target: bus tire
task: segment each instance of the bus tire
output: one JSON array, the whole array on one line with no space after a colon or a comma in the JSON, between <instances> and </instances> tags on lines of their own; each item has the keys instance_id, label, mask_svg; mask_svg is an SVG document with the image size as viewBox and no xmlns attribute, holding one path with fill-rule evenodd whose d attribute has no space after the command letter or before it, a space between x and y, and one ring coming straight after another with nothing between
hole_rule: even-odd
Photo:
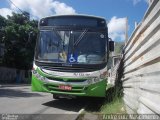
<instances>
[{"instance_id":1,"label":"bus tire","mask_svg":"<svg viewBox=\"0 0 160 120\"><path fill-rule=\"evenodd\" d=\"M53 99L59 99L59 96L57 94L53 94Z\"/></svg>"}]
</instances>

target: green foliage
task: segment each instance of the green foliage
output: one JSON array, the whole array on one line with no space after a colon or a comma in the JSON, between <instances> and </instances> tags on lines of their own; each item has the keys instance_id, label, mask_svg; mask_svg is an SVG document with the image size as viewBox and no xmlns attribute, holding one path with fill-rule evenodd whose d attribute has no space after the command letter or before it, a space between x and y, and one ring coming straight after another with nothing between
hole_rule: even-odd
<instances>
[{"instance_id":1,"label":"green foliage","mask_svg":"<svg viewBox=\"0 0 160 120\"><path fill-rule=\"evenodd\" d=\"M115 42L115 55L121 54L122 53L123 45L124 47L124 42Z\"/></svg>"},{"instance_id":2,"label":"green foliage","mask_svg":"<svg viewBox=\"0 0 160 120\"><path fill-rule=\"evenodd\" d=\"M4 28L5 27L7 23L6 24L6 19L0 15L0 43L2 43L4 38L3 38L5 33Z\"/></svg>"},{"instance_id":3,"label":"green foliage","mask_svg":"<svg viewBox=\"0 0 160 120\"><path fill-rule=\"evenodd\" d=\"M111 102L105 101L104 105L102 106L100 112L104 114L126 114L126 112L124 108L124 104L122 98L119 98L115 99L112 101Z\"/></svg>"},{"instance_id":4,"label":"green foliage","mask_svg":"<svg viewBox=\"0 0 160 120\"><path fill-rule=\"evenodd\" d=\"M6 19L0 15L0 28L2 28L2 27L6 26Z\"/></svg>"},{"instance_id":5,"label":"green foliage","mask_svg":"<svg viewBox=\"0 0 160 120\"><path fill-rule=\"evenodd\" d=\"M0 24L1 29L3 26L3 34L0 34L0 36L1 42L5 43L5 53L3 59L3 64L6 66L22 69L31 69L32 65L33 58L34 54L34 49L36 41L37 31L38 33L37 25L38 27L38 22L34 20L29 21L31 20L23 14L12 13L14 14L12 16L8 16L8 19L6 19L1 16L0 17L0 22L3 21L3 24ZM30 41L29 38L29 33L32 32L33 34L34 35L30 37Z\"/></svg>"}]
</instances>

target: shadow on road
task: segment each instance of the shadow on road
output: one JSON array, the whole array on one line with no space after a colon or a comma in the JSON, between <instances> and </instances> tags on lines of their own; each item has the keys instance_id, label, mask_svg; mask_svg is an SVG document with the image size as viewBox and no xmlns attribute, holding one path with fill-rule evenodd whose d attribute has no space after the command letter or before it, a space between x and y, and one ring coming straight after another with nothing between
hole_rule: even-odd
<instances>
[{"instance_id":1,"label":"shadow on road","mask_svg":"<svg viewBox=\"0 0 160 120\"><path fill-rule=\"evenodd\" d=\"M81 108L85 108L86 111L90 111L95 112L99 111L104 101L104 99L95 98L91 97L81 97L83 98L79 97L81 98L69 99L64 98L62 99L63 98L56 100L51 101L41 104L49 107L51 107L65 110L70 111L78 112Z\"/></svg>"},{"instance_id":2,"label":"shadow on road","mask_svg":"<svg viewBox=\"0 0 160 120\"><path fill-rule=\"evenodd\" d=\"M87 105L87 103L88 101L83 98L76 98L72 99L62 98L61 99L55 100L50 101L42 104L42 105L55 108L62 109L68 111L72 111L77 112L86 105Z\"/></svg>"},{"instance_id":3,"label":"shadow on road","mask_svg":"<svg viewBox=\"0 0 160 120\"><path fill-rule=\"evenodd\" d=\"M99 112L101 107L105 101L105 99L101 98L88 98L89 102L90 101L86 107L85 110L89 112Z\"/></svg>"},{"instance_id":4,"label":"shadow on road","mask_svg":"<svg viewBox=\"0 0 160 120\"><path fill-rule=\"evenodd\" d=\"M15 89L9 88L10 89L4 88L0 88L0 97L9 97L7 98L16 97L38 97L45 96L38 93L29 92L26 90L24 90L28 88L19 89Z\"/></svg>"}]
</instances>

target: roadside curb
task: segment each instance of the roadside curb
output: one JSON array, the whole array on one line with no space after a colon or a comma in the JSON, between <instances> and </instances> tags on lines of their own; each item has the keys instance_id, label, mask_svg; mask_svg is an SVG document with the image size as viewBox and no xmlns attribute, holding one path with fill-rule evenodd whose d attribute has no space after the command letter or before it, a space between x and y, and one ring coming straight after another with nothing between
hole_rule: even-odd
<instances>
[{"instance_id":1,"label":"roadside curb","mask_svg":"<svg viewBox=\"0 0 160 120\"><path fill-rule=\"evenodd\" d=\"M81 114L84 112L85 108L86 107L83 108L79 111L77 116L75 120L78 120Z\"/></svg>"},{"instance_id":2,"label":"roadside curb","mask_svg":"<svg viewBox=\"0 0 160 120\"><path fill-rule=\"evenodd\" d=\"M0 84L0 87L14 87L27 86L31 86L31 84Z\"/></svg>"},{"instance_id":3,"label":"roadside curb","mask_svg":"<svg viewBox=\"0 0 160 120\"><path fill-rule=\"evenodd\" d=\"M83 108L77 113L80 114L86 109Z\"/></svg>"}]
</instances>

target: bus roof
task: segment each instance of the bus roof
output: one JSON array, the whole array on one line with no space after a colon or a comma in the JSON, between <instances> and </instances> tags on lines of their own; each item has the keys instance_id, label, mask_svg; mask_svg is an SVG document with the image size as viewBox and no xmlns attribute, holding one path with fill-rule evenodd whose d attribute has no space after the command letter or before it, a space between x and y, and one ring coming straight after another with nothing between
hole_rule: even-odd
<instances>
[{"instance_id":1,"label":"bus roof","mask_svg":"<svg viewBox=\"0 0 160 120\"><path fill-rule=\"evenodd\" d=\"M106 20L105 18L98 16L91 15L83 14L70 14L68 15L57 15L49 16L41 18L42 19L48 18L61 17L70 17L68 16L72 17L76 16L79 17L83 17L94 18Z\"/></svg>"},{"instance_id":2,"label":"bus roof","mask_svg":"<svg viewBox=\"0 0 160 120\"><path fill-rule=\"evenodd\" d=\"M39 24L39 28L50 27L56 26L57 27L62 27L60 28L64 27L67 28L72 27L77 28L75 27L84 28L85 27L92 28L90 27L95 28L105 28L107 27L107 23L105 19L101 17L89 15L75 14L73 15L57 15L53 16L45 17L41 19L40 18Z\"/></svg>"}]
</instances>

